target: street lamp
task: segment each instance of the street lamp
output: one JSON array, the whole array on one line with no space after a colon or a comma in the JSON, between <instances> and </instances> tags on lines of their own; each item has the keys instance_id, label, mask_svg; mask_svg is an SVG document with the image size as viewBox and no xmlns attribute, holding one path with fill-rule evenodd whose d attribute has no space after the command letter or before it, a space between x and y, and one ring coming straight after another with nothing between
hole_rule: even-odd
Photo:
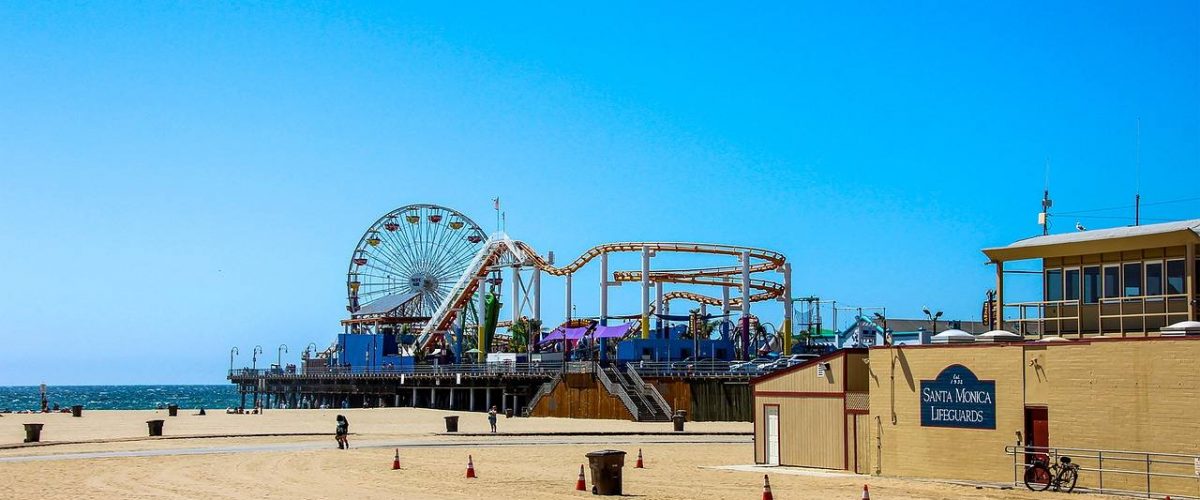
<instances>
[{"instance_id":1,"label":"street lamp","mask_svg":"<svg viewBox=\"0 0 1200 500\"><path fill-rule=\"evenodd\" d=\"M886 346L890 346L892 343L891 333L887 326L887 318L882 314L878 312L874 312L874 317L877 323L879 323L882 329L883 333L883 344Z\"/></svg>"},{"instance_id":2,"label":"street lamp","mask_svg":"<svg viewBox=\"0 0 1200 500\"><path fill-rule=\"evenodd\" d=\"M262 348L261 345L256 345L252 351L252 370L256 369L257 354L258 355L264 352Z\"/></svg>"},{"instance_id":3,"label":"street lamp","mask_svg":"<svg viewBox=\"0 0 1200 500\"><path fill-rule=\"evenodd\" d=\"M318 348L317 344L314 342L310 342L306 348L305 351L307 355L308 359L311 359L315 354Z\"/></svg>"},{"instance_id":4,"label":"street lamp","mask_svg":"<svg viewBox=\"0 0 1200 500\"><path fill-rule=\"evenodd\" d=\"M281 369L283 365L281 361L282 353L288 352L288 348L287 348L286 344L281 344L277 351L277 364Z\"/></svg>"},{"instance_id":5,"label":"street lamp","mask_svg":"<svg viewBox=\"0 0 1200 500\"><path fill-rule=\"evenodd\" d=\"M236 346L231 348L230 355L230 370L231 374L234 368L234 356L238 354L238 350Z\"/></svg>"},{"instance_id":6,"label":"street lamp","mask_svg":"<svg viewBox=\"0 0 1200 500\"><path fill-rule=\"evenodd\" d=\"M923 308L923 312L932 323L932 330L934 334L937 334L937 321L943 314L942 310L935 313L931 313L929 309L926 307Z\"/></svg>"}]
</instances>

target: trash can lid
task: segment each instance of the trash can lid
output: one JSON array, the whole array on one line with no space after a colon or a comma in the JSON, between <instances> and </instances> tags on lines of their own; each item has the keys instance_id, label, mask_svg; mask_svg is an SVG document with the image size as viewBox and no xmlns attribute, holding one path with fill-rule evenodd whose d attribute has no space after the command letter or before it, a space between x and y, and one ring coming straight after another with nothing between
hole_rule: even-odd
<instances>
[{"instance_id":1,"label":"trash can lid","mask_svg":"<svg viewBox=\"0 0 1200 500\"><path fill-rule=\"evenodd\" d=\"M626 451L616 450L600 450L587 453L586 457L590 458L592 457L596 457L615 456L619 455L621 456L626 455Z\"/></svg>"},{"instance_id":2,"label":"trash can lid","mask_svg":"<svg viewBox=\"0 0 1200 500\"><path fill-rule=\"evenodd\" d=\"M447 420L455 419L453 420L455 420L459 418L460 417L456 415L454 416L447 416L443 417Z\"/></svg>"}]
</instances>

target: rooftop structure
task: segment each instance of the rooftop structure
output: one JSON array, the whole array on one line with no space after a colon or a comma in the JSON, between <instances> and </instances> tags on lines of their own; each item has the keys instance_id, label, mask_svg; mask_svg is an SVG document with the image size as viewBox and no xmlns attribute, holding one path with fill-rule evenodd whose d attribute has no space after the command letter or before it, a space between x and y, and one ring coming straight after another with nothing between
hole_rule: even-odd
<instances>
[{"instance_id":1,"label":"rooftop structure","mask_svg":"<svg viewBox=\"0 0 1200 500\"><path fill-rule=\"evenodd\" d=\"M1017 332L1027 336L1055 336L1078 337L1102 335L1156 335L1163 327L1180 322L1198 319L1197 296L1200 292L1197 276L1197 248L1200 243L1200 218L1166 223L1041 236L1020 240L1006 246L984 249L983 253L996 265L996 316L1015 323ZM1005 302L1006 262L1041 260L1041 297L1033 301Z\"/></svg>"}]
</instances>

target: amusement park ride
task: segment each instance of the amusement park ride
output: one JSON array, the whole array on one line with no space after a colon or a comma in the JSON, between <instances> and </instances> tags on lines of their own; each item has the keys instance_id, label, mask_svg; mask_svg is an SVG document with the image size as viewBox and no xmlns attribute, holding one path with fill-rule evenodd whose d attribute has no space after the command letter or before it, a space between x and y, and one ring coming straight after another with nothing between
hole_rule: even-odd
<instances>
[{"instance_id":1,"label":"amusement park ride","mask_svg":"<svg viewBox=\"0 0 1200 500\"><path fill-rule=\"evenodd\" d=\"M737 357L745 359L765 350L790 353L792 334L791 268L783 254L758 248L704 243L644 242L606 243L591 248L566 265L556 267L552 254L541 256L533 247L500 231L487 235L478 224L459 211L432 204L412 204L392 210L375 221L365 232L353 251L347 273L348 318L342 321L346 334L395 334L401 355L451 354L461 361L469 352L481 360L492 348L496 328L514 325L524 317L541 325L542 274L564 278L568 324L571 317L573 276L593 260L600 261L599 326L607 325L610 319L630 317L609 315L609 288L624 283L640 283L641 298L636 327L629 329L629 338L651 339L651 318L669 318L669 302L681 299L698 303L700 320L721 319L720 337L732 343ZM749 313L751 302L781 301L782 328L770 335L754 337L757 319ZM727 259L725 265L684 269L651 269L655 257L664 254L694 254ZM617 253L640 254L641 269L609 271L609 256ZM500 298L507 287L512 318L506 322L499 321ZM714 296L690 291L699 287L720 289ZM720 315L707 315L707 306L720 307ZM663 293L665 287L673 285L690 288ZM764 279L763 273L778 273L777 279ZM728 320L737 310L738 324ZM507 281L502 277L505 268L511 273Z\"/></svg>"}]
</instances>

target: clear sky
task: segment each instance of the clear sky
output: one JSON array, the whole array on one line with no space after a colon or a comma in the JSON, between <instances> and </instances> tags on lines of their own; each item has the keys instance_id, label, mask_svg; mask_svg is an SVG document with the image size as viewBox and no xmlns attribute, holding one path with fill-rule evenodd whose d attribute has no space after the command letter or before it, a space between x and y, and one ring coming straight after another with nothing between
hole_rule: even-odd
<instances>
[{"instance_id":1,"label":"clear sky","mask_svg":"<svg viewBox=\"0 0 1200 500\"><path fill-rule=\"evenodd\" d=\"M378 4L163 2L7 2L0 6L0 289L1 384L222 383L231 345L240 347L239 366L248 364L252 346L261 343L273 363L279 343L288 344L292 363L307 343L329 344L345 314L345 272L350 253L365 227L389 209L421 201L454 207L482 222L493 220L490 198L501 196L512 236L565 258L601 242L627 240L683 240L755 245L784 252L794 264L796 296L815 294L847 305L886 306L891 317L918 317L923 305L945 310L948 319L976 319L993 275L979 250L1039 233L1036 216L1050 158L1049 186L1058 213L1129 206L1137 189L1135 131L1141 118L1141 190L1146 221L1200 217L1196 199L1200 175L1200 13L1196 2L1006 2L996 5L962 2L770 4L606 2L602 7L572 8L555 1L516 10L484 3L443 8ZM1055 217L1055 232L1131 224L1132 208ZM576 283L575 301L581 315L598 311L594 269ZM544 309L549 323L562 318L562 281L546 279ZM613 312L637 311L631 287L623 287ZM775 303L754 311L779 316Z\"/></svg>"}]
</instances>

